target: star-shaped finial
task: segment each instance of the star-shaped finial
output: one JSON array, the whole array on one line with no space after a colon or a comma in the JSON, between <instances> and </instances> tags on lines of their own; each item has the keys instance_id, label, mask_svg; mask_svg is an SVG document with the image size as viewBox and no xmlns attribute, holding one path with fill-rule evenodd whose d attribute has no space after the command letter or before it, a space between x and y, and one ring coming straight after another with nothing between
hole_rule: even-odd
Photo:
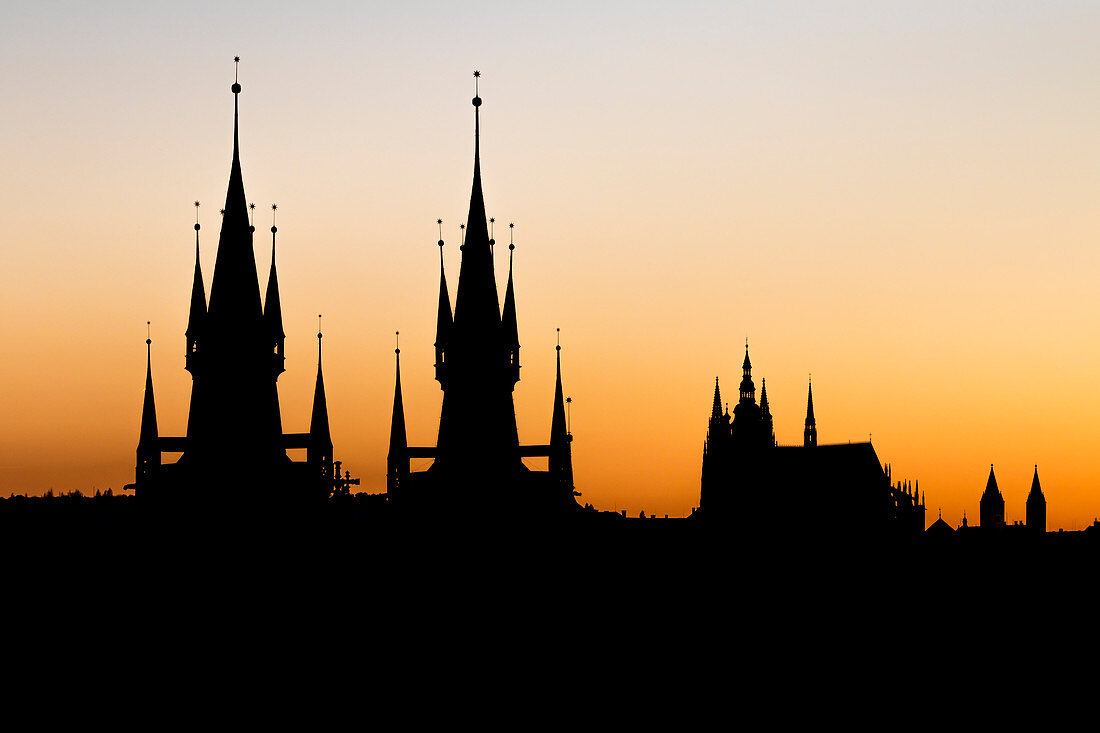
<instances>
[{"instance_id":1,"label":"star-shaped finial","mask_svg":"<svg viewBox=\"0 0 1100 733\"><path fill-rule=\"evenodd\" d=\"M441 225L443 222L444 221L440 218L441 219L437 219L437 224Z\"/></svg>"},{"instance_id":2,"label":"star-shaped finial","mask_svg":"<svg viewBox=\"0 0 1100 733\"><path fill-rule=\"evenodd\" d=\"M255 204L254 203L250 203L249 205L249 209L252 210L256 209L255 208Z\"/></svg>"},{"instance_id":3,"label":"star-shaped finial","mask_svg":"<svg viewBox=\"0 0 1100 733\"><path fill-rule=\"evenodd\" d=\"M195 208L200 206L200 202L196 200L194 203Z\"/></svg>"},{"instance_id":4,"label":"star-shaped finial","mask_svg":"<svg viewBox=\"0 0 1100 733\"><path fill-rule=\"evenodd\" d=\"M473 73L473 75L475 78L480 77L480 72L477 70L476 69Z\"/></svg>"},{"instance_id":5,"label":"star-shaped finial","mask_svg":"<svg viewBox=\"0 0 1100 733\"><path fill-rule=\"evenodd\" d=\"M509 223L509 227L510 229L514 228L514 223Z\"/></svg>"},{"instance_id":6,"label":"star-shaped finial","mask_svg":"<svg viewBox=\"0 0 1100 733\"><path fill-rule=\"evenodd\" d=\"M239 63L240 59L239 55L234 57L234 62L237 63Z\"/></svg>"},{"instance_id":7,"label":"star-shaped finial","mask_svg":"<svg viewBox=\"0 0 1100 733\"><path fill-rule=\"evenodd\" d=\"M219 213L224 216L225 212L225 209L221 209L220 208Z\"/></svg>"},{"instance_id":8,"label":"star-shaped finial","mask_svg":"<svg viewBox=\"0 0 1100 733\"><path fill-rule=\"evenodd\" d=\"M271 207L273 211L277 210L277 204L273 203L271 206Z\"/></svg>"}]
</instances>

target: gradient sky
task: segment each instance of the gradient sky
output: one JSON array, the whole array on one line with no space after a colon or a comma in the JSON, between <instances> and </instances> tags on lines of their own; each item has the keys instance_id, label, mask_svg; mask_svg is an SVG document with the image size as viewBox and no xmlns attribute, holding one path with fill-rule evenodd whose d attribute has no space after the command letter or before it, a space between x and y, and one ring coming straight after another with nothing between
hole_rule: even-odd
<instances>
[{"instance_id":1,"label":"gradient sky","mask_svg":"<svg viewBox=\"0 0 1100 733\"><path fill-rule=\"evenodd\" d=\"M955 2L478 3L5 3L0 11L0 198L3 202L0 339L7 346L0 379L0 491L119 487L132 480L144 375L145 321L153 321L153 366L161 434L183 434L191 382L182 364L193 255L193 200L202 200L204 274L209 285L230 163L233 55L241 55L241 147L246 194L262 211L279 202L279 265L288 357L279 385L286 431L307 429L314 376L316 313L325 314L325 374L336 453L370 491L382 491L393 384L393 331L402 330L403 382L410 443L433 442L441 395L431 371L438 272L435 219L442 216L452 291L457 281L458 224L466 218L472 163L472 69L482 70L483 168L488 214L516 225L516 284L524 371L515 396L522 442L545 443L550 429L555 327L562 328L565 391L572 396L576 480L585 500L601 508L683 515L698 502L701 451L715 375L734 396L747 335L757 380L766 377L780 443L801 442L807 373L812 372L821 442L873 439L879 458L926 491L930 520L975 517L990 463L995 463L1009 521L1022 518L1033 465L1039 464L1052 527L1080 528L1100 514L1100 348L1098 254L1100 8L1095 3ZM258 236L257 261L265 287L270 245Z\"/></svg>"}]
</instances>

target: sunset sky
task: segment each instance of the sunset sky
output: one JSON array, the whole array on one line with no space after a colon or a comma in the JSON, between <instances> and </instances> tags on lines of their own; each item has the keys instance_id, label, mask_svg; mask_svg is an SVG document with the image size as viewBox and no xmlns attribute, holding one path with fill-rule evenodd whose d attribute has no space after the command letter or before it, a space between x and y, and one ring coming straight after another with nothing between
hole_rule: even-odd
<instances>
[{"instance_id":1,"label":"sunset sky","mask_svg":"<svg viewBox=\"0 0 1100 733\"><path fill-rule=\"evenodd\" d=\"M573 397L574 473L583 499L602 509L682 515L698 504L701 454L715 375L734 399L747 335L757 383L765 376L780 443L801 443L809 372L821 442L862 441L871 434L879 458L927 493L928 521L975 519L990 463L995 464L1009 522L1022 518L1034 464L1038 464L1051 527L1081 528L1100 515L1100 208L1100 5L1082 2L633 2L598 3L5 3L0 11L1 339L7 351L0 372L0 492L116 489L132 481L145 371L145 323L152 322L154 380L161 435L184 434L191 381L182 360L194 254L193 201L201 200L202 264L209 289L231 156L233 55L240 55L241 155L246 194L262 213L255 251L263 288L270 260L270 203L278 202L278 260L288 360L279 384L285 431L307 430L316 366L316 315L324 313L326 386L336 454L371 493L383 491L393 383L393 332L400 329L405 407L411 445L433 444L442 396L432 370L438 267L436 218L444 219L445 258L453 297L473 167L473 69L481 70L482 164L487 209L502 240L515 221L515 276L523 369L515 399L522 443L546 443L551 423L555 328L561 327L565 392ZM506 248L498 248L498 272L506 272Z\"/></svg>"}]
</instances>

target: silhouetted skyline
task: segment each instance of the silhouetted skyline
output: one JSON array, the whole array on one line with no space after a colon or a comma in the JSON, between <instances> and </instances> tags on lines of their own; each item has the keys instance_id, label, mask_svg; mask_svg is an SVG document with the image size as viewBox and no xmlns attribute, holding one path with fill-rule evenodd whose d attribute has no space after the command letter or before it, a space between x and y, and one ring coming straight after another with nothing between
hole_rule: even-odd
<instances>
[{"instance_id":1,"label":"silhouetted skyline","mask_svg":"<svg viewBox=\"0 0 1100 733\"><path fill-rule=\"evenodd\" d=\"M555 372L555 328L562 327L567 395L573 397L574 467L586 501L609 508L683 516L697 503L700 438L716 373L733 388L746 333L763 362L778 442L802 443L807 373L814 372L814 406L822 442L866 442L902 476L919 477L933 520L939 507L955 527L965 510L973 523L991 462L995 465L1009 525L1024 518L1034 464L1039 464L1052 527L1081 528L1100 512L1093 415L1100 407L1089 349L1095 293L1095 109L1089 104L1098 10L1071 2L997 12L936 3L906 8L595 7L581 28L565 9L428 14L419 8L319 10L307 16L276 8L243 24L233 4L176 17L158 9L123 18L84 6L6 9L0 29L10 74L3 193L9 209L2 337L14 349L1 386L0 489L22 491L119 489L132 479L136 424L143 402L145 322L152 321L154 383L160 435L184 436L192 384L181 351L194 275L193 200L200 199L206 293L230 152L226 61L238 52L248 66L241 115L247 193L260 212L279 202L278 278L288 370L278 380L282 420L289 431L309 426L316 384L316 313L325 313L325 371L331 429L341 457L371 492L384 489L393 397L393 332L400 329L408 440L423 447L437 438L440 397L432 382L438 282L437 218L448 243L457 242L470 194L469 71L479 67L491 83L493 103L482 111L487 216L517 225L516 305L523 331L523 380L514 397L520 441L543 442ZM254 262L261 277L269 271L269 247L262 236ZM457 284L458 261L447 257L448 280Z\"/></svg>"}]
</instances>

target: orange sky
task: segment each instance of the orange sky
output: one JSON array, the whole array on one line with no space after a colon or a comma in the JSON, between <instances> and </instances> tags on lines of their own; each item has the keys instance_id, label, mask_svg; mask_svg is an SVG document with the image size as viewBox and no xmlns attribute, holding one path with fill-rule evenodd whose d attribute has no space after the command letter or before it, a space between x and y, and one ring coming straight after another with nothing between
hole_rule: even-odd
<instances>
[{"instance_id":1,"label":"orange sky","mask_svg":"<svg viewBox=\"0 0 1100 733\"><path fill-rule=\"evenodd\" d=\"M1100 456L1093 446L1100 407L1096 190L1100 185L1099 110L1095 79L1100 9L1069 2L1034 6L1010 3L838 3L557 5L534 10L503 4L321 7L198 4L183 11L124 4L87 8L79 4L0 10L4 218L0 337L9 346L0 381L0 491L119 487L132 480L144 370L145 320L153 321L154 375L161 434L183 433L190 385L182 357L193 257L192 200L202 200L204 274L209 284L230 159L232 55L241 54L241 145L246 194L262 211L279 202L279 265L288 357L279 385L285 429L306 430L315 371L315 314L325 314L326 383L336 453L371 492L382 490L392 391L393 330L402 330L403 382L410 443L433 441L441 395L431 370L437 276L436 217L443 217L450 287L457 285L458 225L466 217L472 162L472 69L482 70L483 167L488 213L516 226L516 285L524 370L515 395L522 442L545 443L551 422L554 328L562 327L565 391L573 397L575 474L583 499L606 508L684 515L698 502L700 454L716 374L728 395L736 389L745 335L750 338L755 377L766 377L780 442L801 441L807 373L812 373L821 442L873 439L879 458L926 491L931 519L975 516L990 462L995 463L1009 521L1021 519L1033 465L1038 462L1052 527L1080 528L1100 514ZM269 245L259 237L256 257L265 286Z\"/></svg>"}]
</instances>

